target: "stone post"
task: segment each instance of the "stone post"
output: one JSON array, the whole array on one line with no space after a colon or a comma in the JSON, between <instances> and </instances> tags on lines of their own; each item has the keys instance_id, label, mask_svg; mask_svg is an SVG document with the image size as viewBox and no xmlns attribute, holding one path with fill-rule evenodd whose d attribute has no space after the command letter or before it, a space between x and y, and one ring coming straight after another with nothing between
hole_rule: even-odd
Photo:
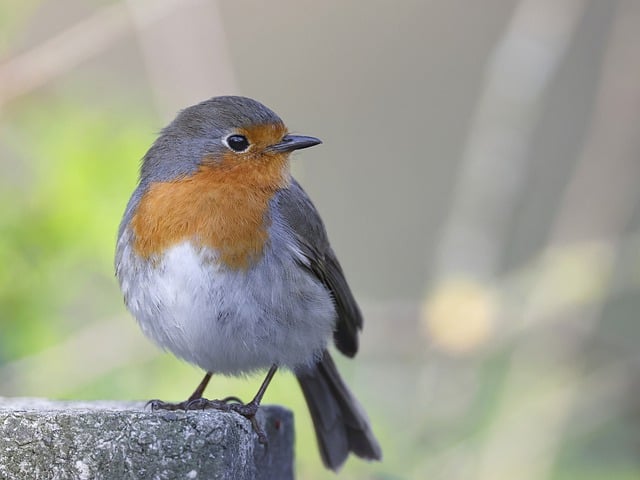
<instances>
[{"instance_id":1,"label":"stone post","mask_svg":"<svg viewBox=\"0 0 640 480\"><path fill-rule=\"evenodd\" d=\"M0 398L0 479L71 479L94 480L152 479L156 480L191 479L247 480L254 479L293 479L293 416L290 411L276 406L259 407L258 421L268 436L268 446L260 445L250 423L238 414L211 410L183 412L151 411L141 403L101 401L95 402L74 402L16 398Z\"/></svg>"}]
</instances>

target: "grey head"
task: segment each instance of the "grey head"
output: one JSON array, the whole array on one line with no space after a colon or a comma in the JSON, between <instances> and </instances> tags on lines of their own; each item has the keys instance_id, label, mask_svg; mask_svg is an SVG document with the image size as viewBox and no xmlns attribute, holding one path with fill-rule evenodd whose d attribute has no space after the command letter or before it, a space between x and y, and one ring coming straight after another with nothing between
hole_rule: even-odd
<instances>
[{"instance_id":1,"label":"grey head","mask_svg":"<svg viewBox=\"0 0 640 480\"><path fill-rule=\"evenodd\" d=\"M153 183L173 181L193 175L205 161L209 163L219 161L230 156L239 162L263 157L263 155L285 154L321 143L318 138L306 136L288 134L284 124L277 114L262 104L250 98L238 96L221 96L212 98L182 110L170 124L162 130L160 135L143 158L140 174L140 181L128 204L119 232L121 236L142 196Z\"/></svg>"},{"instance_id":2,"label":"grey head","mask_svg":"<svg viewBox=\"0 0 640 480\"><path fill-rule=\"evenodd\" d=\"M240 96L218 96L182 110L170 124L163 129L160 135L144 157L141 169L140 182L143 188L154 182L170 181L193 174L198 168L203 158L229 153L229 146L224 140L240 131L263 125L274 125L286 132L283 122L277 114L259 102L249 98Z\"/></svg>"}]
</instances>

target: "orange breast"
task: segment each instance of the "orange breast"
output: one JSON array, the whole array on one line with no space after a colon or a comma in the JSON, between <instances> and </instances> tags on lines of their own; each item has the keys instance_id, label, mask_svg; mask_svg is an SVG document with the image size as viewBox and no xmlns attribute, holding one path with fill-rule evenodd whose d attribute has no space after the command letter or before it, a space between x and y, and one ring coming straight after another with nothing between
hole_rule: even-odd
<instances>
[{"instance_id":1,"label":"orange breast","mask_svg":"<svg viewBox=\"0 0 640 480\"><path fill-rule=\"evenodd\" d=\"M220 164L206 163L192 176L171 182L154 183L142 198L130 224L135 235L134 246L137 253L146 258L162 253L168 248L187 239L198 246L209 247L217 252L222 263L233 269L246 269L261 257L267 237L268 219L266 215L269 202L278 189L285 187L289 180L287 155L274 155L264 158L240 163L223 160Z\"/></svg>"}]
</instances>

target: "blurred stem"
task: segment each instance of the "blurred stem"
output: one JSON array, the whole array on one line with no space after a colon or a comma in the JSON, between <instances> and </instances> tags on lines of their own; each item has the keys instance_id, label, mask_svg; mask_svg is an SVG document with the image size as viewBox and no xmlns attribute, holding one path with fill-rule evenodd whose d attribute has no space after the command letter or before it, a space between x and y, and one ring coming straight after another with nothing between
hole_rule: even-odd
<instances>
[{"instance_id":1,"label":"blurred stem","mask_svg":"<svg viewBox=\"0 0 640 480\"><path fill-rule=\"evenodd\" d=\"M12 57L0 64L0 107L5 103L45 85L53 79L66 73L82 62L91 58L105 50L116 40L125 34L129 26L128 13L119 2L99 9L92 15L25 52Z\"/></svg>"},{"instance_id":2,"label":"blurred stem","mask_svg":"<svg viewBox=\"0 0 640 480\"><path fill-rule=\"evenodd\" d=\"M165 10L172 10L172 14L158 17L154 11L149 9L145 2L138 0L126 0L133 18L150 84L155 94L156 104L162 115L167 120L173 117L177 110L216 95L237 93L236 82L223 24L217 0L162 0L155 3L165 5ZM152 23L154 28L148 28Z\"/></svg>"},{"instance_id":3,"label":"blurred stem","mask_svg":"<svg viewBox=\"0 0 640 480\"><path fill-rule=\"evenodd\" d=\"M128 4L117 2L101 7L90 16L80 21L23 53L18 54L0 63L0 106L45 85L57 77L66 74L80 64L96 56L109 48L118 40L131 31L132 23L131 12L135 13L135 26L138 31L149 31L154 24L168 18L174 20L177 12L191 5L204 3L196 0L128 0ZM209 55L202 55L204 49L217 48L218 42L213 45L203 43L198 50L200 62L210 61ZM176 54L184 55L191 58L194 44L186 45L177 45L182 48ZM200 18L200 21L213 20L217 22L218 14ZM164 72L168 75L171 70L180 70L175 65ZM179 42L180 35L170 36L174 42ZM221 70L226 71L226 62Z\"/></svg>"},{"instance_id":4,"label":"blurred stem","mask_svg":"<svg viewBox=\"0 0 640 480\"><path fill-rule=\"evenodd\" d=\"M435 284L444 277L460 274L481 280L493 279L498 272L499 261L507 237L506 232L518 195L526 181L527 157L533 130L540 118L539 105L564 56L584 7L584 0L525 0L518 5L504 35L497 45L486 70L484 87L470 129L469 136L459 170L450 212L443 227L436 251Z\"/></svg>"},{"instance_id":5,"label":"blurred stem","mask_svg":"<svg viewBox=\"0 0 640 480\"><path fill-rule=\"evenodd\" d=\"M563 341L549 342L544 346L544 358L566 358L567 354L579 354L596 327L618 272L616 263L623 265L617 257L625 229L631 220L634 207L640 198L635 183L640 176L640 164L636 159L637 129L640 119L640 60L635 49L640 42L640 31L636 28L640 17L640 4L634 0L621 1L615 19L596 100L596 109L580 159L560 205L548 243L552 246L593 238L610 238L609 255L602 256L599 272L603 290L601 300L580 312L581 335L571 339L570 345ZM482 454L478 478L509 478L515 471L521 479L541 479L550 478L566 424L579 403L592 403L592 395L584 396L585 383L576 381L564 386L560 378L580 378L584 376L582 360L566 361L552 372L535 369L542 352L524 343L515 351L500 402L500 409ZM558 398L543 408L527 410L522 404L523 388L539 375L559 378ZM542 276L533 287L520 317L521 322L530 324L540 317L540 309L550 292ZM516 404L520 413L518 422L513 422L511 414ZM510 446L509 455L505 455L506 445ZM615 185L614 190L605 187Z\"/></svg>"}]
</instances>

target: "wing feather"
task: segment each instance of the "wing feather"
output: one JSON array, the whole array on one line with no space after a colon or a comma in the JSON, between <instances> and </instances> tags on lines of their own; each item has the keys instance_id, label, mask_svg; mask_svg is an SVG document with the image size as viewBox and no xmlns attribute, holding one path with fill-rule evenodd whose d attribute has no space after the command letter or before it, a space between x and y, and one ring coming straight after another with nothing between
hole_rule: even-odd
<instances>
[{"instance_id":1,"label":"wing feather","mask_svg":"<svg viewBox=\"0 0 640 480\"><path fill-rule=\"evenodd\" d=\"M330 245L324 225L316 209L306 193L293 178L291 185L286 189L281 190L276 198L279 208L279 213L294 235L299 249L308 263L303 266L327 287L334 299L337 315L337 319L334 334L334 341L338 350L349 357L353 357L358 349L358 333L362 326L362 315L345 277L339 262L333 250Z\"/></svg>"}]
</instances>

